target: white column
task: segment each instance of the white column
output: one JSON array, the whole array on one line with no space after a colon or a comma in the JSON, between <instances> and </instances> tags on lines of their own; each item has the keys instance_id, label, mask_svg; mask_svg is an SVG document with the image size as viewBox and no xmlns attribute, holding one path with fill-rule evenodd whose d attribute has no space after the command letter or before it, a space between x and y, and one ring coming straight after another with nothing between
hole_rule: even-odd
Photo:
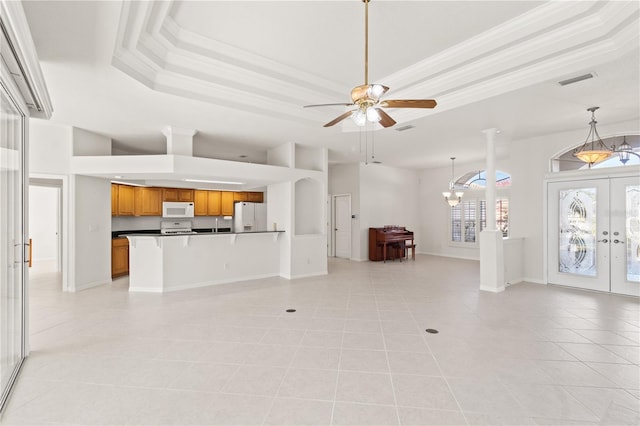
<instances>
[{"instance_id":1,"label":"white column","mask_svg":"<svg viewBox=\"0 0 640 426\"><path fill-rule=\"evenodd\" d=\"M486 160L486 187L485 191L486 213L486 227L480 234L480 289L485 291L496 292L504 291L505 287L504 274L504 254L502 234L496 227L496 179L495 156L495 136L498 131L494 128L482 130L486 137L486 145L487 149Z\"/></svg>"},{"instance_id":2,"label":"white column","mask_svg":"<svg viewBox=\"0 0 640 426\"><path fill-rule=\"evenodd\" d=\"M167 126L162 129L162 133L167 137L167 154L172 155L193 156L193 137L197 132L198 130L181 128L173 126Z\"/></svg>"}]
</instances>

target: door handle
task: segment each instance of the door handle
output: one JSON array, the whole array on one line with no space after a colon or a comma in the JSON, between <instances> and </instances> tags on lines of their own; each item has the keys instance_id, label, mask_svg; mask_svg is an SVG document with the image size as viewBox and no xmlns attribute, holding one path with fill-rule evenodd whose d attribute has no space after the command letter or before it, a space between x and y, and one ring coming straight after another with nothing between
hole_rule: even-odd
<instances>
[{"instance_id":1,"label":"door handle","mask_svg":"<svg viewBox=\"0 0 640 426\"><path fill-rule=\"evenodd\" d=\"M614 242L612 243L624 243L624 241L616 239L612 241Z\"/></svg>"},{"instance_id":2,"label":"door handle","mask_svg":"<svg viewBox=\"0 0 640 426\"><path fill-rule=\"evenodd\" d=\"M597 240L597 242L602 242L607 243L610 241L607 239L603 239L601 240Z\"/></svg>"}]
</instances>

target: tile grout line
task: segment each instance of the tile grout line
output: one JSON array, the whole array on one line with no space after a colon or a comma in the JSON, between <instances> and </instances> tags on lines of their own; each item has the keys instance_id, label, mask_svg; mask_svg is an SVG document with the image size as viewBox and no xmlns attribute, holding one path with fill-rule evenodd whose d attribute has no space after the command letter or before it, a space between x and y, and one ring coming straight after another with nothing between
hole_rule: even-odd
<instances>
[{"instance_id":1,"label":"tile grout line","mask_svg":"<svg viewBox=\"0 0 640 426\"><path fill-rule=\"evenodd\" d=\"M433 359L437 367L439 372L454 400L459 409L459 410L465 421L466 425L470 424L468 419L449 382L444 374L439 362L433 352L427 340L425 335L421 335L423 341L429 350L429 352ZM419 324L415 317L414 313L410 310L411 315L417 325Z\"/></svg>"},{"instance_id":2,"label":"tile grout line","mask_svg":"<svg viewBox=\"0 0 640 426\"><path fill-rule=\"evenodd\" d=\"M283 384L287 377L293 363L298 352L302 346L301 344L308 331L308 325L297 345L294 353L286 368L283 376L274 395L269 408L265 413L262 424L264 426L275 405L277 399ZM284 318L283 313L277 318ZM291 331L290 329L276 329L281 330ZM268 332L260 339L262 341ZM270 330L274 330L273 326Z\"/></svg>"},{"instance_id":3,"label":"tile grout line","mask_svg":"<svg viewBox=\"0 0 640 426\"><path fill-rule=\"evenodd\" d=\"M347 319L345 318L342 331L338 361L336 378L333 402L331 412L330 426L334 426L334 417L336 405L339 381L340 377L342 357L343 351L344 337L346 330ZM351 292L349 292L349 302L351 299ZM350 305L347 303L347 307Z\"/></svg>"},{"instance_id":4,"label":"tile grout line","mask_svg":"<svg viewBox=\"0 0 640 426\"><path fill-rule=\"evenodd\" d=\"M382 329L382 323L379 306L378 305L378 298L375 299L376 304L376 308L378 313L378 321L381 332L386 362L394 401L394 403L398 425L402 425L397 399L395 387L389 359L388 352L385 335Z\"/></svg>"}]
</instances>

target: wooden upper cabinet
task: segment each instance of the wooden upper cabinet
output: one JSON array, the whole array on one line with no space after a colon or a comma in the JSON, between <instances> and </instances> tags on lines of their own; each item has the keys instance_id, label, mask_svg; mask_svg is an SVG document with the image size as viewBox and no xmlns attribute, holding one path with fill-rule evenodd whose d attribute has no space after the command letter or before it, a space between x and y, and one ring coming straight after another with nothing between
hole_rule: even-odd
<instances>
[{"instance_id":1,"label":"wooden upper cabinet","mask_svg":"<svg viewBox=\"0 0 640 426\"><path fill-rule=\"evenodd\" d=\"M162 216L162 188L150 187L135 187L135 216Z\"/></svg>"},{"instance_id":2,"label":"wooden upper cabinet","mask_svg":"<svg viewBox=\"0 0 640 426\"><path fill-rule=\"evenodd\" d=\"M133 216L135 213L135 205L134 201L135 197L134 187L130 186L122 185L117 185L117 215L122 216Z\"/></svg>"},{"instance_id":3,"label":"wooden upper cabinet","mask_svg":"<svg viewBox=\"0 0 640 426\"><path fill-rule=\"evenodd\" d=\"M221 215L221 191L208 191L207 202L207 214L211 216L217 216Z\"/></svg>"},{"instance_id":4,"label":"wooden upper cabinet","mask_svg":"<svg viewBox=\"0 0 640 426\"><path fill-rule=\"evenodd\" d=\"M118 185L116 184L111 184L111 215L113 216L117 216L118 214Z\"/></svg>"},{"instance_id":5,"label":"wooden upper cabinet","mask_svg":"<svg viewBox=\"0 0 640 426\"><path fill-rule=\"evenodd\" d=\"M221 215L226 216L232 216L234 213L234 193L227 191L221 191Z\"/></svg>"},{"instance_id":6,"label":"wooden upper cabinet","mask_svg":"<svg viewBox=\"0 0 640 426\"><path fill-rule=\"evenodd\" d=\"M208 216L208 192L210 191L204 190L194 190L194 216Z\"/></svg>"},{"instance_id":7,"label":"wooden upper cabinet","mask_svg":"<svg viewBox=\"0 0 640 426\"><path fill-rule=\"evenodd\" d=\"M194 189L174 188L163 188L162 190L163 194L162 199L163 201L180 202L194 202Z\"/></svg>"},{"instance_id":8,"label":"wooden upper cabinet","mask_svg":"<svg viewBox=\"0 0 640 426\"><path fill-rule=\"evenodd\" d=\"M247 192L234 192L234 202L243 202L248 201Z\"/></svg>"},{"instance_id":9,"label":"wooden upper cabinet","mask_svg":"<svg viewBox=\"0 0 640 426\"><path fill-rule=\"evenodd\" d=\"M246 201L250 202L263 203L264 201L264 194L261 192L247 192L247 199Z\"/></svg>"}]
</instances>

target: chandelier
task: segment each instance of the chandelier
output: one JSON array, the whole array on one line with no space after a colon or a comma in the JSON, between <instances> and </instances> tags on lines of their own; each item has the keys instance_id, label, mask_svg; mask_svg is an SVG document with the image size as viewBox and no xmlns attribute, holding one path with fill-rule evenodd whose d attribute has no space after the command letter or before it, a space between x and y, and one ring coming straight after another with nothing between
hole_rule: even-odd
<instances>
[{"instance_id":1,"label":"chandelier","mask_svg":"<svg viewBox=\"0 0 640 426\"><path fill-rule=\"evenodd\" d=\"M459 204L464 193L459 190L456 191L454 186L454 161L456 157L451 157L452 163L452 172L451 179L449 183L449 190L442 192L442 194L446 202L452 207L454 207Z\"/></svg>"},{"instance_id":2,"label":"chandelier","mask_svg":"<svg viewBox=\"0 0 640 426\"><path fill-rule=\"evenodd\" d=\"M593 107L586 109L593 114L592 115L590 123L590 130L584 143L581 147L574 150L573 155L590 166L595 163L605 160L613 154L613 150L606 145L602 140L596 128L595 111L600 107Z\"/></svg>"}]
</instances>

